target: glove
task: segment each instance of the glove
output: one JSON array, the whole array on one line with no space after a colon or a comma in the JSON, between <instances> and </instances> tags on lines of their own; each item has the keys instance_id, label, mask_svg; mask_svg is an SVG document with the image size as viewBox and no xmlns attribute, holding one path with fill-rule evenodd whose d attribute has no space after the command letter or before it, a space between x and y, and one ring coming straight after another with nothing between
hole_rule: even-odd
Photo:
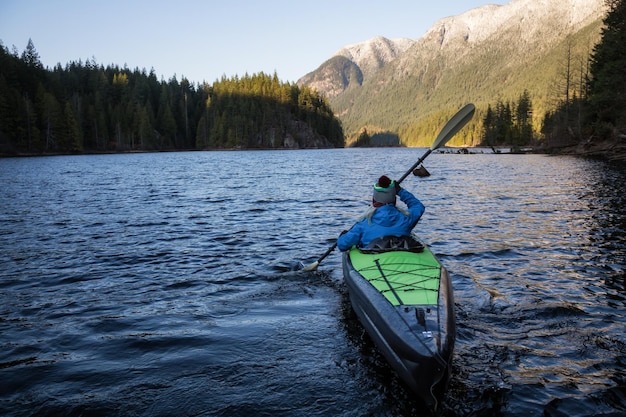
<instances>
[{"instance_id":1,"label":"glove","mask_svg":"<svg viewBox=\"0 0 626 417\"><path fill-rule=\"evenodd\" d=\"M343 230L340 234L340 236L342 236L348 232L347 230Z\"/></svg>"},{"instance_id":2,"label":"glove","mask_svg":"<svg viewBox=\"0 0 626 417\"><path fill-rule=\"evenodd\" d=\"M400 185L397 181L394 181L396 195L397 194L402 190L402 187Z\"/></svg>"}]
</instances>

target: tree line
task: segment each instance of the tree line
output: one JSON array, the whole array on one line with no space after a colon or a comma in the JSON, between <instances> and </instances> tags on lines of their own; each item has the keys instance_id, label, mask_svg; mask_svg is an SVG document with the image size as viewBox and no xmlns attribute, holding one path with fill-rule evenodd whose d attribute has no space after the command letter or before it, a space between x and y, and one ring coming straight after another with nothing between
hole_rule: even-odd
<instances>
[{"instance_id":1,"label":"tree line","mask_svg":"<svg viewBox=\"0 0 626 417\"><path fill-rule=\"evenodd\" d=\"M485 146L492 146L509 145L515 147L520 147L530 145L533 141L533 132L532 103L529 92L526 89L521 95L517 102L505 102L498 100L494 108L489 104L482 122L483 124L483 131L481 144Z\"/></svg>"},{"instance_id":2,"label":"tree line","mask_svg":"<svg viewBox=\"0 0 626 417\"><path fill-rule=\"evenodd\" d=\"M33 42L29 41L21 55L14 46L11 51L0 43L0 154L18 154L176 150L242 148L323 147L342 147L344 143L343 129L325 99L309 88L279 81L277 75L270 76L262 73L229 79L225 77L211 84L195 85L185 78L178 82L175 76L167 81L157 79L155 72L111 65L105 67L94 60L72 62L63 67L59 64L50 70L43 67Z\"/></svg>"},{"instance_id":3,"label":"tree line","mask_svg":"<svg viewBox=\"0 0 626 417\"><path fill-rule=\"evenodd\" d=\"M557 146L563 146L573 141L592 141L596 139L616 139L626 131L626 58L626 4L624 0L604 0L609 11L603 20L604 26L601 31L601 40L593 49L588 61L577 66L568 64L565 72L564 97L553 110L545 115L542 131L547 141ZM570 74L574 80L578 77L578 83L570 81Z\"/></svg>"},{"instance_id":4,"label":"tree line","mask_svg":"<svg viewBox=\"0 0 626 417\"><path fill-rule=\"evenodd\" d=\"M541 138L543 146L548 148L566 146L594 139L615 139L626 131L626 51L624 47L626 43L626 5L624 0L605 0L608 11L604 19L600 42L596 44L588 58L576 60L571 54L572 47L568 44L562 72L555 83L554 90L554 108L544 114L540 131L536 133L533 128L532 102L527 91L522 94L517 103L504 103L499 100L493 109L490 105L483 120L482 144L490 146L505 144L515 146L521 146L537 143L536 139Z\"/></svg>"},{"instance_id":5,"label":"tree line","mask_svg":"<svg viewBox=\"0 0 626 417\"><path fill-rule=\"evenodd\" d=\"M367 128L363 128L363 129L357 138L354 142L350 144L350 147L399 147L404 146L401 142L399 136L392 132L377 132L370 134L367 130Z\"/></svg>"},{"instance_id":6,"label":"tree line","mask_svg":"<svg viewBox=\"0 0 626 417\"><path fill-rule=\"evenodd\" d=\"M208 97L207 104L198 123L195 147L201 149L211 149L216 147L241 148L268 148L293 147L293 143L297 142L297 147L344 147L344 135L340 122L334 115L327 101L318 93L307 86L301 87L287 83L281 83L275 73L272 77L262 73L251 76L237 77L229 79L224 78L210 86L206 85L204 90Z\"/></svg>"}]
</instances>

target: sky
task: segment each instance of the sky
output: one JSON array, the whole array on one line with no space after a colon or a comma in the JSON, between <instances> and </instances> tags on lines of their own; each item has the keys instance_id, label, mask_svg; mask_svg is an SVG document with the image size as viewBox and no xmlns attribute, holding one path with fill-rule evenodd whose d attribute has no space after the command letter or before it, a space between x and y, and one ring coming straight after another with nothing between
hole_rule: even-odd
<instances>
[{"instance_id":1,"label":"sky","mask_svg":"<svg viewBox=\"0 0 626 417\"><path fill-rule=\"evenodd\" d=\"M11 52L14 45L21 55L31 38L44 67L51 68L60 63L64 67L68 62L94 60L99 64L153 70L159 79L186 78L193 83L214 82L224 76L228 78L259 73L276 74L281 81L292 83L317 68L343 46L363 42L377 36L418 39L439 19L460 14L471 9L488 4L506 4L510 0L442 0L425 2L413 0L167 0L0 0L0 41Z\"/></svg>"}]
</instances>

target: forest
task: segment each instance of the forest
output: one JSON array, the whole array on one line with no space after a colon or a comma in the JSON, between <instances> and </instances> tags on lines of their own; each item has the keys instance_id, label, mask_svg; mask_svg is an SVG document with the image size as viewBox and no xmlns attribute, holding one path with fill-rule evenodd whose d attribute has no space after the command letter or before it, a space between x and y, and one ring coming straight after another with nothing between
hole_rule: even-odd
<instances>
[{"instance_id":1,"label":"forest","mask_svg":"<svg viewBox=\"0 0 626 417\"><path fill-rule=\"evenodd\" d=\"M499 100L493 109L490 105L482 121L482 144L489 146L505 144L513 146L537 145L540 137L542 147L548 149L566 147L582 143L588 145L593 142L608 141L614 144L611 148L623 148L626 131L626 53L626 5L624 0L606 0L608 10L601 33L601 40L594 48L588 60L575 65L569 50L558 88L561 99L543 117L540 132L533 132L533 108L531 98L527 90L523 92L517 103L504 103Z\"/></svg>"},{"instance_id":2,"label":"forest","mask_svg":"<svg viewBox=\"0 0 626 417\"><path fill-rule=\"evenodd\" d=\"M326 100L311 89L281 82L276 75L257 74L218 80L212 84L194 85L186 79L158 80L153 71L99 65L94 61L72 62L63 67L59 64L52 69L44 69L33 42L29 41L21 55L15 48L11 51L0 43L0 155L100 152L152 151L208 149L344 147L342 124L334 116Z\"/></svg>"},{"instance_id":3,"label":"forest","mask_svg":"<svg viewBox=\"0 0 626 417\"><path fill-rule=\"evenodd\" d=\"M593 49L582 78L583 84L579 94L572 93L573 87L569 82L565 85L565 97L553 110L546 113L542 125L542 134L548 144L555 146L563 146L573 141L584 141L588 144L593 141L607 140L622 146L626 135L626 63L626 2L622 0L605 0L608 12L603 21L604 25L601 32L601 40ZM568 67L565 71L568 75L575 70Z\"/></svg>"},{"instance_id":4,"label":"forest","mask_svg":"<svg viewBox=\"0 0 626 417\"><path fill-rule=\"evenodd\" d=\"M279 149L344 147L345 139L341 122L334 114L327 99L309 87L281 82L276 75L258 74L223 78L211 84L196 85L185 79L158 80L154 72L111 65L106 67L91 60L59 64L51 69L44 69L33 43L30 39L21 55L14 46L11 51L0 42L0 155L212 149ZM465 128L463 133L468 145L557 148L597 140L621 142L626 130L626 37L624 0L606 0L608 9L600 39L586 61L575 62L569 51L554 96L559 98L543 116L535 113L530 93L524 89L517 101L507 102L500 100L478 109L476 121ZM356 146L419 146L415 138L433 138L455 109L431 112L418 122L396 125L393 132L361 126L359 136L352 139ZM394 109L392 105L382 108L371 106L380 112L370 115L370 123L376 126L375 119ZM394 100L402 100L401 95L394 95Z\"/></svg>"},{"instance_id":5,"label":"forest","mask_svg":"<svg viewBox=\"0 0 626 417\"><path fill-rule=\"evenodd\" d=\"M529 92L525 90L516 103L506 102L498 100L494 108L489 104L483 120L483 129L481 145L486 146L499 146L506 145L515 148L519 148L533 144L534 138L532 115L533 113L532 103Z\"/></svg>"}]
</instances>

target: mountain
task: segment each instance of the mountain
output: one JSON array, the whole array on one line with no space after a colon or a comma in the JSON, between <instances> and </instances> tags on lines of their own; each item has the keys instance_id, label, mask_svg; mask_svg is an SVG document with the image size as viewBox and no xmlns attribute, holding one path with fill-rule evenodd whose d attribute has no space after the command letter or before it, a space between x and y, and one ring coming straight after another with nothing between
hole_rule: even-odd
<instances>
[{"instance_id":1,"label":"mountain","mask_svg":"<svg viewBox=\"0 0 626 417\"><path fill-rule=\"evenodd\" d=\"M307 85L322 93L327 97L334 97L342 93L352 82L360 86L365 78L372 78L378 70L382 68L410 48L416 41L406 38L401 38L392 40L379 36L364 42L346 46L337 51L334 56L321 65L317 70L306 75L297 81L299 85Z\"/></svg>"},{"instance_id":2,"label":"mountain","mask_svg":"<svg viewBox=\"0 0 626 417\"><path fill-rule=\"evenodd\" d=\"M381 37L341 48L335 55L298 81L298 85L309 85L327 97L336 115L340 118L349 141L365 128L370 132L383 131L398 133L405 144L413 146L429 145L444 121L462 105L471 101L477 105L477 113L471 125L456 138L456 144L475 144L479 141L481 120L488 105L495 105L496 101L513 102L526 90L530 93L534 112L534 126L539 129L543 113L559 101L566 91L579 94L587 66L587 59L599 36L605 9L604 0L514 0L505 5L487 5L438 21L418 40L402 39L391 40Z\"/></svg>"}]
</instances>

